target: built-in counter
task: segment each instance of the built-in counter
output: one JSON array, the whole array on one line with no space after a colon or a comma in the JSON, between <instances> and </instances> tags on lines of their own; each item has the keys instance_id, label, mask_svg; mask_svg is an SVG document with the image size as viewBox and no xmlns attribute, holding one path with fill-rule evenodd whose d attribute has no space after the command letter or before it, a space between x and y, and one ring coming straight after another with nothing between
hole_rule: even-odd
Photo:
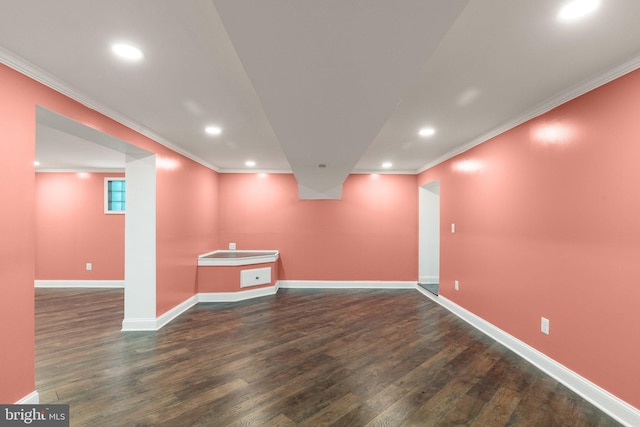
<instances>
[{"instance_id":1,"label":"built-in counter","mask_svg":"<svg viewBox=\"0 0 640 427\"><path fill-rule=\"evenodd\" d=\"M231 266L255 264L270 262L276 262L279 256L279 252L276 250L258 250L254 251L248 250L218 250L198 256L198 266Z\"/></svg>"},{"instance_id":2,"label":"built-in counter","mask_svg":"<svg viewBox=\"0 0 640 427\"><path fill-rule=\"evenodd\" d=\"M236 292L248 287L259 287L274 286L278 279L278 272L277 263L280 253L276 250L218 250L198 256L197 284L199 293Z\"/></svg>"}]
</instances>

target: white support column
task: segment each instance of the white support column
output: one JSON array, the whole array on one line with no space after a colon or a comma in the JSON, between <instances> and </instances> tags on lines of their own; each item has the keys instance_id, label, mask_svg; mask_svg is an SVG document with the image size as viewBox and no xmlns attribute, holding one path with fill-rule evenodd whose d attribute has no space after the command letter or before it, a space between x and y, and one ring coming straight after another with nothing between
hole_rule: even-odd
<instances>
[{"instance_id":1,"label":"white support column","mask_svg":"<svg viewBox=\"0 0 640 427\"><path fill-rule=\"evenodd\" d=\"M126 177L127 183L126 196L127 202L125 224L125 287L123 331L156 330L156 170L155 155L127 154L126 161Z\"/></svg>"}]
</instances>

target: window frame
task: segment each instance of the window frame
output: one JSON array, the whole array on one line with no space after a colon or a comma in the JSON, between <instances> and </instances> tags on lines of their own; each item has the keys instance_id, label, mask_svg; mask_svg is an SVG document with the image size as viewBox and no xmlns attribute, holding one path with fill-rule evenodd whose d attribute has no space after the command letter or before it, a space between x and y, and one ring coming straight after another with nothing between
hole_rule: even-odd
<instances>
[{"instance_id":1,"label":"window frame","mask_svg":"<svg viewBox=\"0 0 640 427\"><path fill-rule=\"evenodd\" d=\"M104 177L104 214L126 214L126 177ZM109 183L115 181L125 181L125 210L113 210L109 209Z\"/></svg>"}]
</instances>

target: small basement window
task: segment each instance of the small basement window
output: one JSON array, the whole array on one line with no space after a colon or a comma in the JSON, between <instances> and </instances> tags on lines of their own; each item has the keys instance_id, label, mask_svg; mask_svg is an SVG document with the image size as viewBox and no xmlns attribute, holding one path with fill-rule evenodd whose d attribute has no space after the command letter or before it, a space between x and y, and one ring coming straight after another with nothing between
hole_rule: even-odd
<instances>
[{"instance_id":1,"label":"small basement window","mask_svg":"<svg viewBox=\"0 0 640 427\"><path fill-rule=\"evenodd\" d=\"M126 210L126 182L125 178L105 178L104 205L104 212L107 214L124 214Z\"/></svg>"}]
</instances>

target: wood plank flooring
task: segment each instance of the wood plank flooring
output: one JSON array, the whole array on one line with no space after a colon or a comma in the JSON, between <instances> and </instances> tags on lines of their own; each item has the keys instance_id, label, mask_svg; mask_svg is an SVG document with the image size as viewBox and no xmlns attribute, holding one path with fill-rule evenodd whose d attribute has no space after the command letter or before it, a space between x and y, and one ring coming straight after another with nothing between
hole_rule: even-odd
<instances>
[{"instance_id":1,"label":"wood plank flooring","mask_svg":"<svg viewBox=\"0 0 640 427\"><path fill-rule=\"evenodd\" d=\"M276 295L239 303L198 304L158 332L120 332L123 315L123 292L119 290L36 289L36 380L41 403L70 403L71 426L485 426L618 426L615 421L502 346L489 339L416 291L282 290Z\"/></svg>"}]
</instances>

